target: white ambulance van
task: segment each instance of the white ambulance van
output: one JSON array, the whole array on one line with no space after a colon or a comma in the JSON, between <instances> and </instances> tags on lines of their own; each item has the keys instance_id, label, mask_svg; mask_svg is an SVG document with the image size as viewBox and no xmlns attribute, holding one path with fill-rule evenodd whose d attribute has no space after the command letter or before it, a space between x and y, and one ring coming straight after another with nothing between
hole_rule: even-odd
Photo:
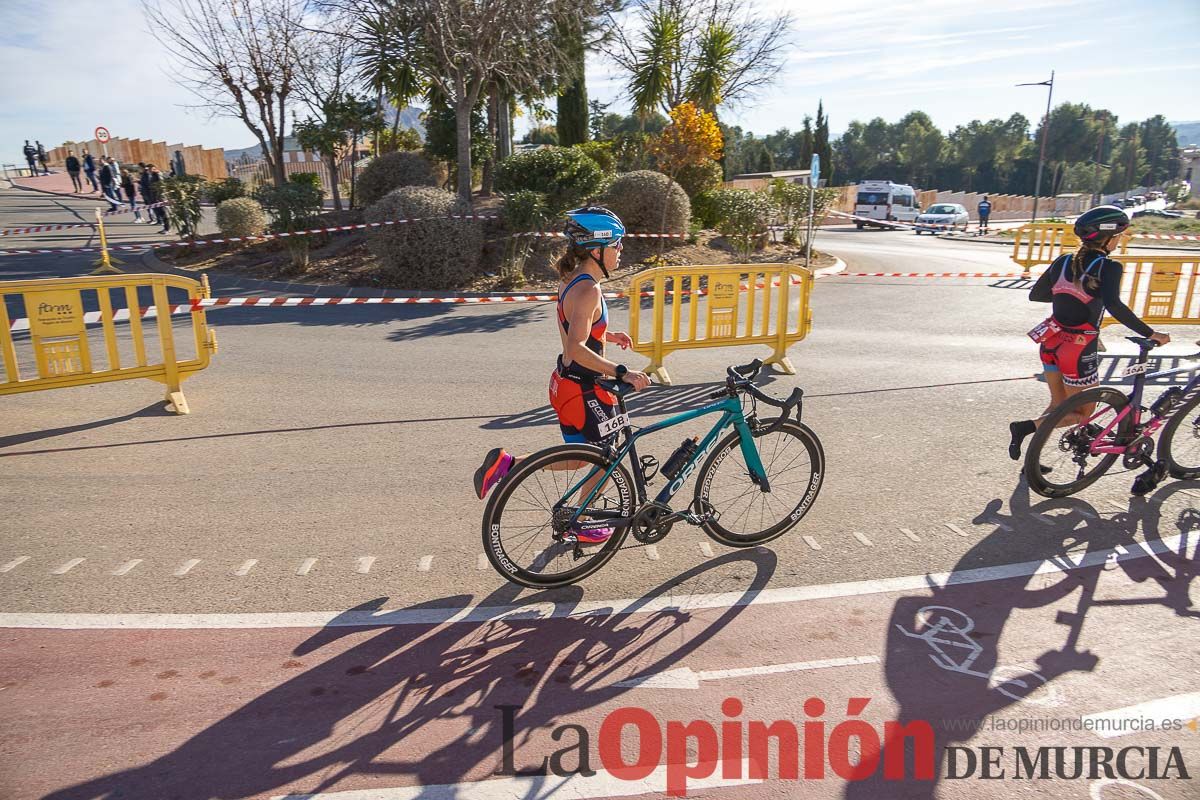
<instances>
[{"instance_id":1,"label":"white ambulance van","mask_svg":"<svg viewBox=\"0 0 1200 800\"><path fill-rule=\"evenodd\" d=\"M913 222L920 213L916 192L911 186L884 181L868 181L858 184L855 211L857 228L861 230L870 223L861 218L884 221L903 222Z\"/></svg>"}]
</instances>

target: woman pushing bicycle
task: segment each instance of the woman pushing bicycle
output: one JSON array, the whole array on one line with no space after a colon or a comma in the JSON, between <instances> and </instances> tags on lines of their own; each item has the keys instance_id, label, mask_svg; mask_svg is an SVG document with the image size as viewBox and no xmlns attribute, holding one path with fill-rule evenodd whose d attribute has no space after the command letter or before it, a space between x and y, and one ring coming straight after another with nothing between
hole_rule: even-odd
<instances>
[{"instance_id":1,"label":"woman pushing bicycle","mask_svg":"<svg viewBox=\"0 0 1200 800\"><path fill-rule=\"evenodd\" d=\"M615 213L605 207L591 206L568 211L564 233L568 239L568 249L556 264L559 275L557 318L562 349L550 378L549 397L558 417L563 437L567 443L602 443L600 425L615 416L616 398L595 384L596 379L607 377L624 381L639 391L650 384L649 376L605 358L605 343L610 342L626 350L633 343L627 333L608 331L608 308L599 285L601 274L606 280L619 264L625 228ZM521 459L497 448L489 452L474 476L475 491L482 500L491 488L507 475ZM579 532L580 542L592 544L604 542L612 533L611 528Z\"/></svg>"},{"instance_id":2,"label":"woman pushing bicycle","mask_svg":"<svg viewBox=\"0 0 1200 800\"><path fill-rule=\"evenodd\" d=\"M1073 230L1082 243L1079 250L1057 258L1039 278L1029 293L1030 301L1052 303L1052 315L1028 333L1037 344L1051 398L1043 415L1035 420L1011 422L1009 454L1013 460L1020 460L1023 441L1036 431L1052 410L1072 396L1099 383L1098 356L1098 334L1101 320L1106 310L1118 321L1138 334L1162 344L1170 343L1170 335L1154 332L1120 298L1123 265L1108 256L1131 223L1125 212L1116 206L1102 205L1087 211L1076 220ZM1088 420L1091 407L1084 407L1060 419L1055 427L1073 426Z\"/></svg>"}]
</instances>

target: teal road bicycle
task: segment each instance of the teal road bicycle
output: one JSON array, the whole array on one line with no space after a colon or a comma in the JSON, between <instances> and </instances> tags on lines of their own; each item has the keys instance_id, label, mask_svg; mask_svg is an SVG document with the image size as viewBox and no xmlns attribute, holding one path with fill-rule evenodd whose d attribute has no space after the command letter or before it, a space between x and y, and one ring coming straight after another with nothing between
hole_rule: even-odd
<instances>
[{"instance_id":1,"label":"teal road bicycle","mask_svg":"<svg viewBox=\"0 0 1200 800\"><path fill-rule=\"evenodd\" d=\"M495 569L506 579L526 587L542 589L573 584L597 571L620 550L654 544L665 538L677 521L700 527L719 544L740 548L758 546L780 537L800 522L818 497L825 470L823 449L815 433L800 422L803 393L798 387L785 402L771 397L753 385L763 364L757 359L749 365L728 368L725 385L708 398L716 401L643 428L633 427L624 401L630 385L601 379L596 384L617 396L617 415L600 428L604 444L565 444L548 448L521 460L494 490L485 510L482 527L484 551ZM641 438L707 415L720 415L705 437L688 438L661 467L654 456L638 456L637 443ZM613 528L613 535L601 544L582 544L575 533L590 527ZM686 509L676 510L669 504L693 474L697 475L691 502ZM647 486L660 475L666 483L653 500L648 499ZM757 403L779 409L778 417L758 419ZM630 534L638 544L623 545Z\"/></svg>"}]
</instances>

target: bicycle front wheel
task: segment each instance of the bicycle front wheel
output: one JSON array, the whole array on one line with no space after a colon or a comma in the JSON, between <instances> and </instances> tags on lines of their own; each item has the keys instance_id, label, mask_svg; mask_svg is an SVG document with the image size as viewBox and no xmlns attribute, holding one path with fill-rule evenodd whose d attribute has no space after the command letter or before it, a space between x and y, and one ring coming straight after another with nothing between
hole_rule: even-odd
<instances>
[{"instance_id":1,"label":"bicycle front wheel","mask_svg":"<svg viewBox=\"0 0 1200 800\"><path fill-rule=\"evenodd\" d=\"M1024 464L1024 473L1031 489L1041 496L1057 498L1074 494L1098 480L1117 459L1117 454L1091 453L1091 447L1097 436L1120 416L1128 404L1128 398L1116 389L1097 387L1073 395L1053 410L1035 432L1029 445ZM1102 443L1109 446L1127 442L1133 421L1131 414L1125 414ZM1060 427L1060 423L1072 416L1083 417L1072 424Z\"/></svg>"},{"instance_id":2,"label":"bicycle front wheel","mask_svg":"<svg viewBox=\"0 0 1200 800\"><path fill-rule=\"evenodd\" d=\"M717 512L718 518L703 523L703 529L714 540L731 547L751 547L771 541L794 527L811 507L820 490L825 470L823 449L816 435L806 426L797 422L786 422L776 432L753 439L770 485L770 492L763 492L750 478L750 473L742 454L740 436L735 430L719 442L709 456L699 474L695 491L695 500L701 512Z\"/></svg>"},{"instance_id":3,"label":"bicycle front wheel","mask_svg":"<svg viewBox=\"0 0 1200 800\"><path fill-rule=\"evenodd\" d=\"M543 589L569 585L597 571L616 553L629 528L620 526L603 544L576 544L565 536L565 523L586 499L594 483L611 466L597 446L568 444L549 448L520 461L497 487L484 512L482 531L484 551L496 571L508 580L530 588ZM632 516L635 503L633 480L625 466L620 463L579 516L581 522Z\"/></svg>"},{"instance_id":4,"label":"bicycle front wheel","mask_svg":"<svg viewBox=\"0 0 1200 800\"><path fill-rule=\"evenodd\" d=\"M1177 479L1191 479L1200 478L1200 395L1179 408L1165 427L1158 447L1159 459L1167 464L1170 474Z\"/></svg>"}]
</instances>

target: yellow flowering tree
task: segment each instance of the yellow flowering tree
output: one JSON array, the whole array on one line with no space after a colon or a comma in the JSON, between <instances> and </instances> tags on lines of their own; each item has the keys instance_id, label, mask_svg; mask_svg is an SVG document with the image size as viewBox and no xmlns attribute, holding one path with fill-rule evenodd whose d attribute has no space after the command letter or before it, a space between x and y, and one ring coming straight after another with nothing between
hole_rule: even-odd
<instances>
[{"instance_id":1,"label":"yellow flowering tree","mask_svg":"<svg viewBox=\"0 0 1200 800\"><path fill-rule=\"evenodd\" d=\"M721 158L723 146L723 138L715 116L701 109L691 102L683 102L670 110L671 124L657 137L652 141L651 150L661 170L667 174L674 175L689 167L699 167Z\"/></svg>"}]
</instances>

